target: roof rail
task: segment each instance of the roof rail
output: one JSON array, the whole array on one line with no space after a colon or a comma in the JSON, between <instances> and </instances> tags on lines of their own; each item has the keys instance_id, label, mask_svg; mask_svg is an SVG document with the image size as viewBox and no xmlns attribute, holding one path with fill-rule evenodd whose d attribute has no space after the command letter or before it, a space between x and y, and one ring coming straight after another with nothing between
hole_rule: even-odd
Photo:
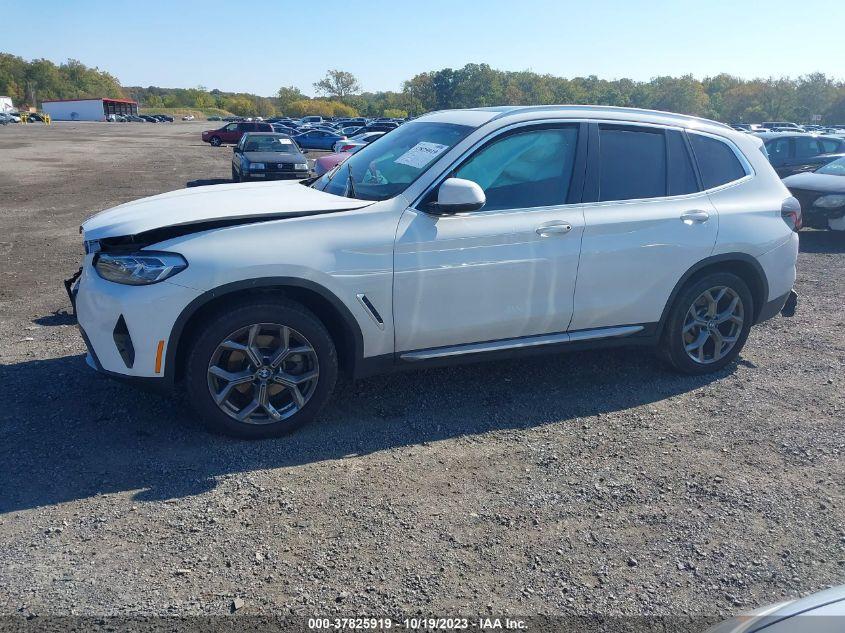
<instances>
[{"instance_id":1,"label":"roof rail","mask_svg":"<svg viewBox=\"0 0 845 633\"><path fill-rule=\"evenodd\" d=\"M656 115L686 121L698 121L730 129L730 126L724 123L706 118L687 115L664 111L648 109L600 105L536 105L534 106L514 106L512 109L501 112L491 119L491 121L516 114L529 112L553 110L595 110L611 112L624 112Z\"/></svg>"}]
</instances>

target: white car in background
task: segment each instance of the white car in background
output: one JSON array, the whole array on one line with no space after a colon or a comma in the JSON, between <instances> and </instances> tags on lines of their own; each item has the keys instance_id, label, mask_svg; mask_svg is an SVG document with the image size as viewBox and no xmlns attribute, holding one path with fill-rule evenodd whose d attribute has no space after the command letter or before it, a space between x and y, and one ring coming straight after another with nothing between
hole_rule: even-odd
<instances>
[{"instance_id":1,"label":"white car in background","mask_svg":"<svg viewBox=\"0 0 845 633\"><path fill-rule=\"evenodd\" d=\"M787 601L766 606L726 621L708 629L706 633L757 633L763 631L767 633L841 633L845 628L845 586L838 586L811 595L801 599Z\"/></svg>"},{"instance_id":2,"label":"white car in background","mask_svg":"<svg viewBox=\"0 0 845 633\"><path fill-rule=\"evenodd\" d=\"M334 145L333 150L335 153L350 152L354 152L367 145L385 134L385 132L370 132L354 136L338 141Z\"/></svg>"},{"instance_id":3,"label":"white car in background","mask_svg":"<svg viewBox=\"0 0 845 633\"><path fill-rule=\"evenodd\" d=\"M86 220L81 227L86 254L79 273L66 282L88 350L88 364L106 374L169 389L177 384L199 415L214 429L246 438L284 434L313 419L329 398L340 370L356 378L399 369L610 345L653 347L674 370L690 374L712 373L735 361L754 324L793 310L800 209L766 159L760 139L712 121L662 112L595 106L537 106L443 111L419 117L353 154L337 168L312 181L218 185L185 189L123 204Z\"/></svg>"},{"instance_id":4,"label":"white car in background","mask_svg":"<svg viewBox=\"0 0 845 633\"><path fill-rule=\"evenodd\" d=\"M191 121L195 120L195 117L194 116L189 114L182 117L182 120L185 121Z\"/></svg>"}]
</instances>

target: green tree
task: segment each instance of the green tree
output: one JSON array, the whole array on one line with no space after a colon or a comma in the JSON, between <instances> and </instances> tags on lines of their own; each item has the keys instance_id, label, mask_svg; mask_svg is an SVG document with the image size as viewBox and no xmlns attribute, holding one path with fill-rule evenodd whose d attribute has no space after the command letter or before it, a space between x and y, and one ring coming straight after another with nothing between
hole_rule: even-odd
<instances>
[{"instance_id":1,"label":"green tree","mask_svg":"<svg viewBox=\"0 0 845 633\"><path fill-rule=\"evenodd\" d=\"M342 98L356 93L360 91L360 86L354 75L348 72L334 69L328 71L325 77L321 80L313 84L315 89L318 93L331 97L335 97Z\"/></svg>"},{"instance_id":2,"label":"green tree","mask_svg":"<svg viewBox=\"0 0 845 633\"><path fill-rule=\"evenodd\" d=\"M292 86L280 88L277 93L278 107L285 114L291 103L308 98L297 88Z\"/></svg>"}]
</instances>

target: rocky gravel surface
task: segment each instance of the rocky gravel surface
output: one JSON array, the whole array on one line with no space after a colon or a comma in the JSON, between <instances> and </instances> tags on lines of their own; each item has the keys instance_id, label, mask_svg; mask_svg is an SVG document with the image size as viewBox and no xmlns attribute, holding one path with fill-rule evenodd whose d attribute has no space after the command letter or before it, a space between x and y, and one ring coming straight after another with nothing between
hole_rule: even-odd
<instances>
[{"instance_id":1,"label":"rocky gravel surface","mask_svg":"<svg viewBox=\"0 0 845 633\"><path fill-rule=\"evenodd\" d=\"M96 375L86 367L61 280L76 268L82 252L77 227L90 213L134 198L228 177L231 149L203 147L198 134L207 124L65 124L0 127L0 381L4 391L0 417L0 613L26 615L347 614L561 614L723 616L845 582L845 235L803 231L798 290L803 298L795 319L778 318L754 330L738 363L717 375L695 378L673 375L642 350L592 352L401 374L341 384L320 421L288 438L258 442L238 441L205 433L181 401L148 394Z\"/></svg>"}]
</instances>

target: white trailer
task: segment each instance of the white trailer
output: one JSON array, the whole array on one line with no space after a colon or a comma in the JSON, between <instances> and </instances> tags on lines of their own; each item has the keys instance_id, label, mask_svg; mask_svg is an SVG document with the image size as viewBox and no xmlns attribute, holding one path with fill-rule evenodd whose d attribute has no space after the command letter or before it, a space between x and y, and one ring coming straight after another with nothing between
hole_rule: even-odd
<instances>
[{"instance_id":1,"label":"white trailer","mask_svg":"<svg viewBox=\"0 0 845 633\"><path fill-rule=\"evenodd\" d=\"M11 97L5 96L0 96L0 113L4 113L16 111L12 101Z\"/></svg>"},{"instance_id":2,"label":"white trailer","mask_svg":"<svg viewBox=\"0 0 845 633\"><path fill-rule=\"evenodd\" d=\"M54 100L42 101L42 110L49 115L53 121L105 121L108 114L137 114L138 103L133 100L100 98L98 99Z\"/></svg>"}]
</instances>

